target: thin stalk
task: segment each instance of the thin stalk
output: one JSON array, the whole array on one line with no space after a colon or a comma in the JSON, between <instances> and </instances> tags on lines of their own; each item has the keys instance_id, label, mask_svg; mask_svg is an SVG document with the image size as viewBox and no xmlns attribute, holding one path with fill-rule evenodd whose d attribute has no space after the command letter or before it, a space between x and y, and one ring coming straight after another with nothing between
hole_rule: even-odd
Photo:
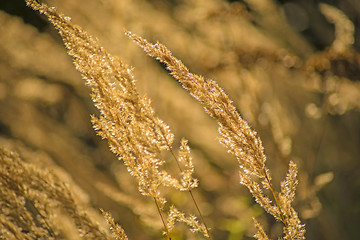
<instances>
[{"instance_id":1,"label":"thin stalk","mask_svg":"<svg viewBox=\"0 0 360 240\"><path fill-rule=\"evenodd\" d=\"M197 209L199 215L201 220L203 223L205 227L206 231L207 234L209 239L212 240L211 236L205 221L202 214L201 213L200 208L199 208L197 203L194 197L191 189L189 187L188 189L189 194L190 192L191 197L196 209ZM162 133L165 140L169 148L171 154L175 160L176 163L180 172L182 172L182 169L177 158L174 153L171 146L170 145L165 137L165 135L162 131L161 133Z\"/></svg>"},{"instance_id":2,"label":"thin stalk","mask_svg":"<svg viewBox=\"0 0 360 240\"><path fill-rule=\"evenodd\" d=\"M286 223L285 217L282 212L281 207L276 196L275 192L273 188L269 177L265 169L263 170L264 172L266 181L267 181L270 188L271 193L272 193L275 203L277 206L279 210L280 214L280 216L282 220L281 220L286 227L287 225L287 221Z\"/></svg>"},{"instance_id":3,"label":"thin stalk","mask_svg":"<svg viewBox=\"0 0 360 240\"><path fill-rule=\"evenodd\" d=\"M159 206L157 199L154 196L154 200L157 207L158 212L161 218L162 222L163 223L166 234L168 236L168 240L172 240L171 239L170 233L166 224L162 213Z\"/></svg>"},{"instance_id":4,"label":"thin stalk","mask_svg":"<svg viewBox=\"0 0 360 240\"><path fill-rule=\"evenodd\" d=\"M196 201L193 194L191 189L189 188L187 189L191 196L193 202L195 206L195 207L197 210L201 220L203 223L205 227L206 231L207 234L209 239L212 240L211 236L205 221L203 217ZM181 173L182 171L182 169L179 163L177 158L173 152L171 147L170 150L170 151L172 155L176 161L178 167L180 171Z\"/></svg>"},{"instance_id":5,"label":"thin stalk","mask_svg":"<svg viewBox=\"0 0 360 240\"><path fill-rule=\"evenodd\" d=\"M196 208L199 214L200 218L204 225L209 239L212 240L212 239L207 226L205 221L197 204L197 202L196 202L192 192L191 189L188 189L189 192Z\"/></svg>"}]
</instances>

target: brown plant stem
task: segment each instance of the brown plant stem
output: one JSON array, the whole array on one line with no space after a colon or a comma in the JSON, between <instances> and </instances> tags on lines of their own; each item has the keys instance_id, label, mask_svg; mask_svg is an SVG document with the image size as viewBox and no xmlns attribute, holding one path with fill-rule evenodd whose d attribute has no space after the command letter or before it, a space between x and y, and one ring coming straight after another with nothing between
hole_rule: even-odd
<instances>
[{"instance_id":1,"label":"brown plant stem","mask_svg":"<svg viewBox=\"0 0 360 240\"><path fill-rule=\"evenodd\" d=\"M200 218L204 225L209 239L212 240L211 236L205 221L197 204L197 202L196 202L192 192L191 189L188 189L188 190L190 194L194 204L199 214Z\"/></svg>"},{"instance_id":2,"label":"brown plant stem","mask_svg":"<svg viewBox=\"0 0 360 240\"><path fill-rule=\"evenodd\" d=\"M287 225L287 221L286 223L285 217L282 212L281 207L276 196L276 194L273 188L269 177L267 172L264 169L264 173L266 181L267 181L270 188L270 190L274 199L275 203L277 206L279 210L280 216L282 220L281 220L286 227Z\"/></svg>"},{"instance_id":3,"label":"brown plant stem","mask_svg":"<svg viewBox=\"0 0 360 240\"><path fill-rule=\"evenodd\" d=\"M168 240L172 240L171 239L170 233L166 224L162 213L157 200L154 196L154 200L159 214L161 218L162 222L163 223L166 234L168 236Z\"/></svg>"},{"instance_id":4,"label":"brown plant stem","mask_svg":"<svg viewBox=\"0 0 360 240\"><path fill-rule=\"evenodd\" d=\"M205 227L206 231L207 234L209 239L212 240L210 233L203 216L201 213L200 208L199 208L194 196L193 195L192 191L189 187L188 190L189 194L190 192L191 197L196 209L197 209L199 215L201 220L203 223ZM171 154L175 160L175 161L180 172L182 172L182 169L179 162L177 157L175 155L171 146L165 137L164 138L169 148ZM164 134L165 133L161 132L163 135L164 137Z\"/></svg>"},{"instance_id":5,"label":"brown plant stem","mask_svg":"<svg viewBox=\"0 0 360 240\"><path fill-rule=\"evenodd\" d=\"M199 208L194 196L191 189L189 188L187 189L191 196L193 202L197 210L201 220L203 223L205 227L206 231L207 234L209 239L212 240L211 236L205 221L202 214L201 213L200 208ZM171 153L175 160L180 171L181 173L182 171L182 169L177 158L173 152L172 148L170 146L169 148Z\"/></svg>"}]
</instances>

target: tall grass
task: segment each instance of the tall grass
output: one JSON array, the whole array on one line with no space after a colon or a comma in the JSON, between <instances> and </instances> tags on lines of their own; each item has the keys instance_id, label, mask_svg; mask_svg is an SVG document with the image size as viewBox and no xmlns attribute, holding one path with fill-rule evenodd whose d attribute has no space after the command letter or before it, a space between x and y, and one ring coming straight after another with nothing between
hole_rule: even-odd
<instances>
[{"instance_id":1,"label":"tall grass","mask_svg":"<svg viewBox=\"0 0 360 240\"><path fill-rule=\"evenodd\" d=\"M161 238L157 228L169 239L205 237L211 239L219 239L219 230L225 228L207 211L215 207L215 203L208 201L212 192L204 190L222 184L222 180L213 176L223 175L229 177L226 172L212 173L202 155L212 155L211 147L208 153L199 151L202 134L197 134L195 142L176 137L169 125L156 114L158 109L154 108L151 99L138 90L135 71L121 59L111 54L90 34L54 8L35 0L26 0L28 6L46 16L48 20L58 31L76 68L90 89L90 96L98 112L91 114L91 121L96 132L101 138L106 139L110 150L125 167L116 166L111 177L128 188L137 189L139 195L122 192L103 180L86 183L111 199L126 205L143 221L154 228L156 237ZM247 203L251 214L246 215L247 221L253 220L253 227L249 231L258 239L268 239L276 237L283 239L305 239L305 226L298 216L314 217L320 209L317 201L316 192L333 178L332 172L317 176L315 187L306 182L306 172L301 172L301 161L290 157L292 146L290 119L276 101L261 105L253 100L266 96L253 81L260 81L264 74L260 67L249 71L254 55L253 51L246 59L247 51L234 47L232 55L214 51L202 67L215 70L216 77L232 77L234 72L241 71L242 82L235 83L243 87L239 99L231 100L228 95L238 94L235 88L221 87L217 82L193 73L165 46L159 42L153 44L129 31L125 31L125 35L152 57L160 62L170 75L194 98L202 105L205 111L218 124L218 140L233 158L225 164L235 167L239 177L226 181L232 185L242 184L247 187L256 204ZM88 214L81 209L86 203L77 200L77 189L67 188L67 179L56 173L39 169L36 164L25 163L15 154L2 149L0 155L2 163L1 173L2 221L2 236L12 239L58 239L62 238L77 239L127 239L126 230L116 224L111 215L117 215L116 219L126 222L115 210L101 210L112 233L95 223L103 220L95 213ZM277 43L270 43L259 51L260 58L277 63L288 69L325 74L334 69L338 75L346 74L336 67L339 59L349 61L358 57L351 49L353 29L352 25L341 12L322 4L321 9L331 22L345 22L337 27L337 40L324 54L313 55L305 65L301 65L301 57L307 57L311 52L307 45L294 35L289 36L289 41L307 50L299 57L283 51L273 51ZM348 111L334 101L339 95L336 88L328 89L328 103L320 109L310 102L304 110L310 119L321 119L327 106L334 112ZM268 159L265 154L263 143L258 134L244 118L252 122L269 126L275 148L266 151L272 153ZM261 6L250 0L249 5L260 12L264 11L260 23L266 25L266 20L280 22L277 18L265 14L267 8L274 10L272 4ZM260 207L271 216L283 230L275 234L269 230L268 224L275 224L270 220L259 219ZM214 10L214 16L225 16L242 13L246 17L246 9L241 5L234 4L233 12L228 10ZM293 206L297 198L314 204L308 211ZM228 204L227 198L219 199L227 212L235 212L234 204ZM51 96L44 92L39 95L47 101L57 102L58 95ZM215 161L210 163L216 169L222 160L222 155L213 155ZM188 107L180 107L181 111L172 110L181 117L189 111ZM183 93L179 93L183 98L172 96L179 103L189 101ZM63 158L70 158L67 165L71 168L73 153L64 153ZM356 108L356 101L348 100L346 108ZM56 156L56 146L49 146L47 150ZM133 179L124 181L124 168ZM148 74L148 82L162 82ZM20 97L26 89L18 87L17 93ZM147 59L141 68L153 66ZM240 199L244 193L239 193L233 196ZM238 107L245 106L242 110L243 116L239 113ZM217 128L211 122L206 127ZM178 120L187 126L192 123ZM176 223L185 223L186 229ZM210 46L217 43L209 39ZM195 69L201 70L193 60ZM262 86L268 87L266 79ZM204 31L211 31L204 25ZM192 39L185 39L189 45ZM151 201L142 202L146 197ZM352 56L345 60L343 56ZM176 41L169 41L173 46ZM20 146L20 153L25 151ZM231 224L241 219L234 219ZM297 191L300 184L304 186ZM195 232L191 236L187 232Z\"/></svg>"}]
</instances>

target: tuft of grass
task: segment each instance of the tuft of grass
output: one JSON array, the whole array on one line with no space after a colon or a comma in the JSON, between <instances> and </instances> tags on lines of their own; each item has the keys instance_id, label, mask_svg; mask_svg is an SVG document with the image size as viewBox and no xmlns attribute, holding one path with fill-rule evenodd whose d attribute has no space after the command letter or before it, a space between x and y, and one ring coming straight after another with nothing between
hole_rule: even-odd
<instances>
[{"instance_id":1,"label":"tuft of grass","mask_svg":"<svg viewBox=\"0 0 360 240\"><path fill-rule=\"evenodd\" d=\"M149 1L136 0L112 1L60 1L55 9L35 0L27 0L28 5L44 14L59 32L76 68L72 64L63 48L50 33L38 31L26 22L0 9L0 53L0 67L3 73L0 82L0 146L0 172L0 239L128 239L149 239L158 238L177 239L211 238L216 239L238 239L255 234L256 239L305 239L305 227L302 221L319 216L308 228L307 237L338 239L357 235L356 221L349 222L345 228L341 223L355 215L356 200L344 197L356 192L356 181L349 181L349 176L358 176L356 165L359 137L355 134L360 106L359 63L360 56L356 49L356 27L350 19L357 18L328 5L319 4L318 9L335 28L334 41L323 50L316 52L314 46L289 27L284 14L295 6L265 0L257 1L229 2L225 0L187 1L169 2L165 0ZM322 203L316 194L335 177L336 181L321 196L332 201ZM121 59L109 53L103 46L117 52L140 71L136 71ZM67 11L86 31L57 10ZM119 29L124 26L132 31L125 31L126 38L119 38ZM88 92L79 76L79 71L89 88L92 103L88 101ZM103 34L101 43L87 32ZM138 47L161 63L145 57ZM91 129L91 123L97 134L108 141L101 141ZM275 219L264 221L267 213ZM192 96L205 108L203 112ZM182 61L191 67L193 74Z\"/></svg>"},{"instance_id":2,"label":"tuft of grass","mask_svg":"<svg viewBox=\"0 0 360 240\"><path fill-rule=\"evenodd\" d=\"M211 235L193 194L193 189L199 185L198 180L193 177L194 166L187 140L182 139L178 156L173 151L174 136L167 124L156 116L148 98L140 95L137 90L132 69L119 58L110 54L99 44L97 40L80 27L72 23L70 18L58 13L56 9L34 0L26 0L27 4L32 8L47 16L49 20L59 32L76 67L91 90L91 98L100 112L99 116L92 116L92 122L95 130L102 138L107 139L111 150L126 166L130 175L136 179L139 192L143 195L152 198L161 220L167 238L171 240L171 231L174 227L174 222L183 222L187 224L192 232L200 232L206 237L211 239ZM292 205L297 184L297 167L294 162L290 162L287 176L281 184L280 192L276 191L273 185L270 171L266 166L266 159L262 142L257 134L240 115L223 89L214 80L207 80L200 76L192 73L161 43L152 44L130 32L126 32L127 36L137 43L149 55L164 63L172 76L196 99L203 105L206 112L218 122L220 136L219 140L238 161L240 168L240 183L248 188L258 204L274 217L278 221L283 223L283 239L304 239L305 229ZM168 201L162 191L162 187L169 187L179 191L188 191L201 221L200 223L193 214L187 215L172 204L169 208ZM164 157L167 150L175 161L179 171L179 177L171 175L166 169L169 160ZM122 229L115 225L110 215L104 212L107 220L113 230L114 236L119 239L128 239ZM259 232L255 236L259 239L268 239L260 224L255 219L255 225ZM265 193L269 190L270 194Z\"/></svg>"},{"instance_id":3,"label":"tuft of grass","mask_svg":"<svg viewBox=\"0 0 360 240\"><path fill-rule=\"evenodd\" d=\"M81 207L82 204L74 198L73 191L69 188L65 182L54 173L48 170L44 170L34 164L24 162L17 153L0 147L0 204L1 208L0 215L0 239L19 239L23 240L34 239L49 239L53 240L62 238L73 239L106 239L110 240L114 237L100 226L92 216L85 211L85 206Z\"/></svg>"}]
</instances>

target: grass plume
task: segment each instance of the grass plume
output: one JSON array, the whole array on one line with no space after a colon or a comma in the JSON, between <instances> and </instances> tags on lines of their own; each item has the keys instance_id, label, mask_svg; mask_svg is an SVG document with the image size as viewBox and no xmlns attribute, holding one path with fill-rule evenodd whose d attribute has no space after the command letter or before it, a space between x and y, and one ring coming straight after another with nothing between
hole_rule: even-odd
<instances>
[{"instance_id":1,"label":"grass plume","mask_svg":"<svg viewBox=\"0 0 360 240\"><path fill-rule=\"evenodd\" d=\"M24 162L17 153L8 150L0 147L0 162L1 166L0 171L0 229L0 239L59 239L63 237L74 239L113 239L111 235L103 231L97 223L83 210L79 207L79 203L76 202L71 190L67 186L65 182L51 171L41 169L36 165ZM68 225L66 230L59 228L60 222L60 218L67 222Z\"/></svg>"},{"instance_id":2,"label":"grass plume","mask_svg":"<svg viewBox=\"0 0 360 240\"><path fill-rule=\"evenodd\" d=\"M206 238L211 238L209 232L192 191L200 183L194 176L194 166L187 140L183 139L177 155L173 149L174 135L167 124L156 116L148 98L139 94L136 87L134 75L132 69L119 58L108 53L95 38L78 26L73 24L69 18L60 14L53 8L34 0L27 0L28 5L45 15L58 31L63 39L69 54L73 58L76 68L82 75L91 90L91 98L100 112L99 116L91 116L91 120L96 131L103 139L107 139L111 150L125 164L130 175L136 179L139 192L143 195L153 199L168 239L171 239L171 231L174 227L174 222L183 222L190 226L190 230L201 232ZM203 105L206 112L218 122L219 141L237 160L239 164L240 183L246 186L254 197L256 202L278 221L283 223L283 239L305 239L305 228L293 206L298 182L298 167L294 162L290 161L285 179L280 183L280 187L275 187L272 178L270 169L266 165L267 160L261 139L258 135L240 115L232 101L221 87L213 80L208 80L193 73L163 45L158 42L154 45L130 32L125 34L134 41L150 56L165 64L171 75L197 100ZM321 9L330 21L337 23L345 23L337 25L336 40L332 46L333 50L339 54L346 53L354 42L353 34L354 26L341 12L326 5L320 5ZM170 205L163 192L163 187L169 187L179 191L188 191L194 204L201 223L191 214L186 214L175 207ZM115 231L114 235L121 239L127 239L126 235L114 222L109 214L103 213L108 222ZM167 170L168 159L164 156L170 156L174 158L179 170L178 176L174 176ZM263 228L254 218L255 227L259 232L255 235L259 239L269 239ZM48 227L48 235L55 236L55 232ZM34 204L27 202L29 208ZM51 226L45 221L45 226Z\"/></svg>"},{"instance_id":3,"label":"grass plume","mask_svg":"<svg viewBox=\"0 0 360 240\"><path fill-rule=\"evenodd\" d=\"M203 229L204 217L214 239L247 239L255 234L260 239L296 238L297 236L281 232L302 232L297 228L306 222L306 237L310 239L356 239L358 234L357 210L360 204L357 198L359 169L358 165L359 147L360 73L358 24L359 12L349 11L358 0L335 2L330 5L318 4L304 5L299 2L256 0L235 1L219 0L194 1L92 0L87 1L67 0L60 1L38 0L33 2L57 6L47 14L62 28L84 75L95 78L97 92L92 92L104 114L95 108L86 86L56 31L46 17L27 7L24 1L10 1L0 8L0 113L0 146L19 154L21 161L12 161L0 165L1 173L12 181L0 179L1 196L0 239L68 239L77 240L90 237L95 228L82 226L81 222L99 223L108 239L124 237L122 231L111 232L120 224L130 239L167 239L165 227L169 229L171 239L203 239L202 234L190 232L194 228ZM209 117L200 104L163 69L165 65L145 56L134 42L123 36L123 27L147 39L160 50L160 44L154 44L158 38L189 70L177 73L182 78L190 77L191 81L182 80L213 116ZM171 128L174 143L164 143L160 153L149 139L153 139L151 125L143 122L144 116L136 105L141 104L145 92L155 119L160 116ZM52 198L53 186L48 185L54 175L64 185L74 198L71 209L78 211L73 216L86 213L87 217L75 221L59 199ZM112 61L117 62L117 54L133 79L128 81L124 73L115 74ZM31 178L26 171L17 171L22 164L47 174ZM152 196L141 196L139 189L146 195L152 188L160 193L157 203ZM117 89L121 99L115 103L111 87ZM151 161L165 162L155 172ZM83 29L100 39L88 40ZM59 16L53 12L64 12L74 20ZM241 119L231 112L230 103L236 108ZM120 127L114 115L128 123ZM130 172L137 171L136 176L130 174L124 162L130 162ZM160 181L150 181L146 176L153 178L161 173ZM101 47L114 54L107 58ZM239 169L242 180L250 189L239 183ZM112 216L101 215L100 209L104 209ZM127 93L135 86L137 94ZM269 170L266 178L260 168ZM253 145L260 135L262 143ZM110 144L118 154L109 152ZM313 13L325 16L313 19ZM99 129L94 131L91 118ZM119 104L118 108L109 108L112 104ZM254 132L246 133L246 125ZM243 136L232 134L242 130ZM162 135L154 134L158 142ZM218 125L224 133L219 136ZM178 65L169 57L170 64ZM115 75L124 77L119 82ZM146 164L150 169L139 169ZM218 143L221 138L226 147ZM133 166L128 159L134 157ZM75 23L82 27L78 32ZM106 78L111 84L103 84ZM22 192L13 190L27 188ZM150 184L139 184L139 180Z\"/></svg>"},{"instance_id":4,"label":"grass plume","mask_svg":"<svg viewBox=\"0 0 360 240\"><path fill-rule=\"evenodd\" d=\"M164 228L165 233L170 240L170 234L163 211L166 200L162 195L160 190L161 186L173 187L181 191L197 187L197 180L192 177L193 166L186 140L182 140L178 159L185 163L185 169L181 170L181 179L176 179L162 169L166 162L163 156L163 151L171 151L174 137L167 124L155 116L149 99L139 95L135 85L135 80L131 68L124 63L117 57L113 56L100 46L97 40L91 36L78 26L72 24L70 19L57 12L55 8L50 8L44 4L30 0L26 2L34 9L47 16L49 20L59 32L63 39L69 55L73 57L75 66L91 89L91 97L95 105L100 110L100 117L91 116L94 128L101 137L108 140L111 151L123 161L131 175L137 179L139 191L143 195L153 198ZM191 225L194 231L202 232L206 237L210 237L207 227L201 227L194 217L190 217L185 221L183 215L178 218ZM173 219L174 211L169 218ZM179 210L174 212L180 214Z\"/></svg>"},{"instance_id":5,"label":"grass plume","mask_svg":"<svg viewBox=\"0 0 360 240\"><path fill-rule=\"evenodd\" d=\"M165 64L171 75L196 99L203 105L206 112L217 121L219 126L218 130L221 137L219 140L238 161L240 165L240 182L248 188L254 197L256 201L260 205L277 220L284 224L284 239L304 239L305 229L301 223L296 212L291 206L294 199L297 182L297 168L295 163L290 162L289 168L289 172L285 180L281 185L281 190L280 194L276 192L271 181L270 170L265 166L266 159L261 139L258 137L256 132L250 128L247 122L243 120L222 88L213 80L206 80L202 77L192 73L189 70L181 61L174 57L166 47L160 43L152 44L130 32L125 34L133 40L150 56ZM264 190L270 190L272 196L264 194ZM260 179L261 186L255 179ZM271 200L271 196L274 199L274 205Z\"/></svg>"}]
</instances>

